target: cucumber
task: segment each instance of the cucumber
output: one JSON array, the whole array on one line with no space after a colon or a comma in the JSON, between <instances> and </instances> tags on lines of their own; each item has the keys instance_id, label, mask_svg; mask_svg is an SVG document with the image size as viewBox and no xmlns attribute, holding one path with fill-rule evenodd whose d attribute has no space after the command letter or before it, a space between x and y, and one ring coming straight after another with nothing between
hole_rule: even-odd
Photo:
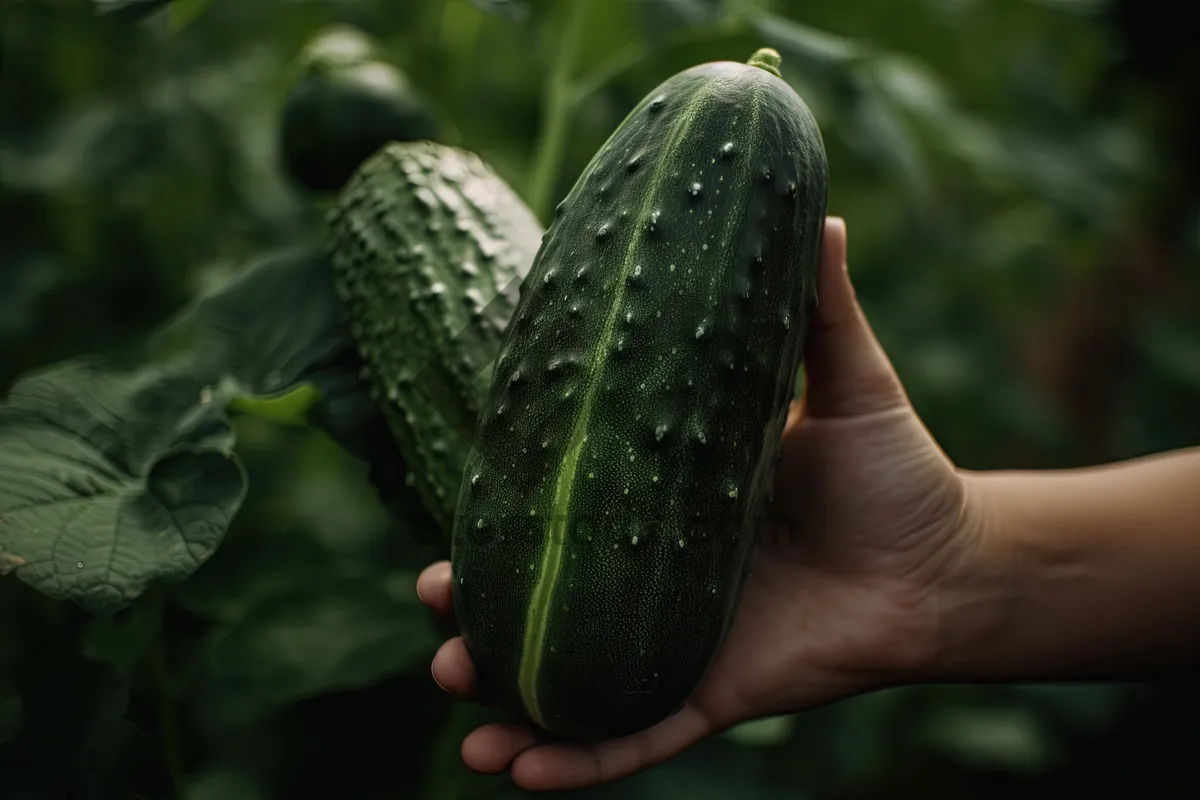
<instances>
[{"instance_id":1,"label":"cucumber","mask_svg":"<svg viewBox=\"0 0 1200 800\"><path fill-rule=\"evenodd\" d=\"M544 229L509 186L474 154L444 145L420 142L389 144L365 162L344 188L329 216L328 248L336 282L364 367L364 375L404 459L405 475L448 541L457 496L476 421L486 399L491 367L518 299L520 282L533 263Z\"/></svg>"},{"instance_id":2,"label":"cucumber","mask_svg":"<svg viewBox=\"0 0 1200 800\"><path fill-rule=\"evenodd\" d=\"M390 141L438 140L441 126L426 101L403 72L380 57L373 40L352 27L337 25L319 33L299 56L297 70L300 76L285 100L279 127L279 152L285 172L297 183L315 194L335 193L367 158Z\"/></svg>"},{"instance_id":3,"label":"cucumber","mask_svg":"<svg viewBox=\"0 0 1200 800\"><path fill-rule=\"evenodd\" d=\"M673 76L643 99L596 154L560 207L537 255L503 344L460 490L451 546L456 616L476 668L482 697L563 738L588 739L626 734L647 727L677 711L702 678L735 613L757 530L763 521L811 312L827 198L828 171L822 136L806 104L778 74L779 54L764 48L747 63L704 63Z\"/></svg>"}]
</instances>

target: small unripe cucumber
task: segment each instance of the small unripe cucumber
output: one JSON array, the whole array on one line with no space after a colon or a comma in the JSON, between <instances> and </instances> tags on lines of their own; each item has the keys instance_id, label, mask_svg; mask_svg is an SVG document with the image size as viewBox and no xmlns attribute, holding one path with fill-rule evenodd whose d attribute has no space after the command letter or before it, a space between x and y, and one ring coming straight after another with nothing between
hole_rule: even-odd
<instances>
[{"instance_id":1,"label":"small unripe cucumber","mask_svg":"<svg viewBox=\"0 0 1200 800\"><path fill-rule=\"evenodd\" d=\"M827 163L821 136L808 107L778 74L779 54L762 49L748 63L710 62L676 74L644 98L597 153L557 212L538 253L505 336L459 494L452 549L455 610L485 698L560 736L583 739L624 734L649 726L678 710L705 673L735 613L758 528L762 524L815 295L815 280L827 198Z\"/></svg>"}]
</instances>

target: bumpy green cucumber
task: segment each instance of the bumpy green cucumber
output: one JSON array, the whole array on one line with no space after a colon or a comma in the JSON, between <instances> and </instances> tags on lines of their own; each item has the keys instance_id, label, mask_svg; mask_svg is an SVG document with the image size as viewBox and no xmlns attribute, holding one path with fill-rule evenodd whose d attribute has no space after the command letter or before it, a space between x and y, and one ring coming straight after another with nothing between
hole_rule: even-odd
<instances>
[{"instance_id":1,"label":"bumpy green cucumber","mask_svg":"<svg viewBox=\"0 0 1200 800\"><path fill-rule=\"evenodd\" d=\"M434 518L448 534L476 420L485 401L491 366L518 298L520 281L529 270L544 230L513 190L475 155L443 145L423 143L390 144L366 161L347 184L330 214L329 248L339 294L343 299L369 382L405 459L407 477Z\"/></svg>"},{"instance_id":2,"label":"bumpy green cucumber","mask_svg":"<svg viewBox=\"0 0 1200 800\"><path fill-rule=\"evenodd\" d=\"M827 164L821 135L805 103L778 75L779 54L763 49L746 64L719 62L700 65L673 76L645 97L602 147L562 204L537 257L506 335L460 492L452 544L455 609L485 697L564 737L584 738L622 734L649 726L677 710L703 676L734 615L756 533L762 522L815 295L815 276L826 208Z\"/></svg>"}]
</instances>

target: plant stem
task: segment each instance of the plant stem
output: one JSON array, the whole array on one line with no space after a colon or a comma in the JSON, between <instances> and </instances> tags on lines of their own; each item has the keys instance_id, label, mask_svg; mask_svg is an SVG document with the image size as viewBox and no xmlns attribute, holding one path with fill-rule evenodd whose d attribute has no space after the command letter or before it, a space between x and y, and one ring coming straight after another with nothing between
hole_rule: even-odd
<instances>
[{"instance_id":1,"label":"plant stem","mask_svg":"<svg viewBox=\"0 0 1200 800\"><path fill-rule=\"evenodd\" d=\"M463 103L466 92L469 88L484 15L479 9L463 0L448 0L444 3L441 16L439 32L439 40L442 50L452 55L453 69L450 77L452 85L446 93L453 97L456 103Z\"/></svg>"},{"instance_id":2,"label":"plant stem","mask_svg":"<svg viewBox=\"0 0 1200 800\"><path fill-rule=\"evenodd\" d=\"M149 665L157 691L159 715L164 757L173 788L176 797L184 797L185 775L179 741L174 692L167 667L164 641L161 633L157 638L149 655Z\"/></svg>"},{"instance_id":3,"label":"plant stem","mask_svg":"<svg viewBox=\"0 0 1200 800\"><path fill-rule=\"evenodd\" d=\"M572 78L577 54L582 45L593 0L574 0L567 13L566 23L552 69L545 84L542 122L534 156L528 197L531 208L543 222L547 220L553 193L563 157L569 116L573 108Z\"/></svg>"}]
</instances>

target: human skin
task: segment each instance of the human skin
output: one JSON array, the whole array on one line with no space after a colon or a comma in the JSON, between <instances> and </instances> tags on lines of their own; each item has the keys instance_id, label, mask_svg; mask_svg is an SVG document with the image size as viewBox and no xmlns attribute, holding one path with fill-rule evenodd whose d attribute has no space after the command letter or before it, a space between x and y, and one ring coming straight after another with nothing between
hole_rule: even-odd
<instances>
[{"instance_id":1,"label":"human skin","mask_svg":"<svg viewBox=\"0 0 1200 800\"><path fill-rule=\"evenodd\" d=\"M471 732L463 742L462 757L469 767L489 774L509 770L515 783L529 790L573 788L612 781L663 762L700 740L749 719L802 710L871 690L910 683L1141 678L1162 669L1195 664L1200 653L1200 448L1096 468L1050 472L971 472L957 468L925 429L857 302L846 266L846 226L840 218L827 219L818 280L818 304L805 346L805 394L792 408L784 435L771 518L782 521L790 535L761 537L736 620L699 687L680 712L637 734L590 745L550 743L531 728L491 723ZM442 645L431 666L441 688L467 701L475 696L475 670L460 636ZM448 561L424 569L416 587L422 600L441 616L454 615Z\"/></svg>"}]
</instances>

